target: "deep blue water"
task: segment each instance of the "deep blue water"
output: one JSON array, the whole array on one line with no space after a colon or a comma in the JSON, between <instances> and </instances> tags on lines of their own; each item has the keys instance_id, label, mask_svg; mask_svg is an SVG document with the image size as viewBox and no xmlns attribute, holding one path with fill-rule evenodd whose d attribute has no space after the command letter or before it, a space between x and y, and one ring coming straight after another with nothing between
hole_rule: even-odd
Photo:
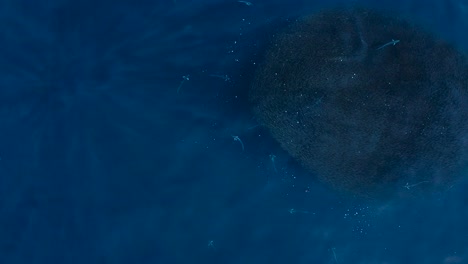
<instances>
[{"instance_id":1,"label":"deep blue water","mask_svg":"<svg viewBox=\"0 0 468 264\"><path fill-rule=\"evenodd\" d=\"M1 0L0 8L0 263L301 263L468 263L468 181L459 181L447 192L417 197L406 195L403 187L400 197L383 203L349 199L323 185L291 159L262 127L258 127L246 104L246 91L268 36L287 19L314 13L328 7L357 4L398 15L418 24L466 52L468 48L468 4L467 0L353 2L337 1L253 1L251 6L235 1L139 1ZM235 141L233 136L238 136L243 142ZM273 164L270 154L277 156Z\"/></svg>"}]
</instances>

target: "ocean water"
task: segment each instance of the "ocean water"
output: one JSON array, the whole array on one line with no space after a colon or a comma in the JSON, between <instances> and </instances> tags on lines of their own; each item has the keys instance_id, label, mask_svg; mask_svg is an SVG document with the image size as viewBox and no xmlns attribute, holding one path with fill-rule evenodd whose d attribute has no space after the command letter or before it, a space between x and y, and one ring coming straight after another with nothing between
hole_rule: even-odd
<instances>
[{"instance_id":1,"label":"ocean water","mask_svg":"<svg viewBox=\"0 0 468 264\"><path fill-rule=\"evenodd\" d=\"M298 17L313 14L327 8L361 6L405 18L455 46L463 53L468 53L468 2L464 0L436 1L226 1L142 0L89 1L51 0L45 1L1 0L0 8L0 263L169 263L468 263L468 182L462 178L447 191L414 197L403 187L401 197L384 201L352 199L329 188L299 166L271 137L266 129L258 125L248 106L247 91L269 39L279 28Z\"/></svg>"}]
</instances>

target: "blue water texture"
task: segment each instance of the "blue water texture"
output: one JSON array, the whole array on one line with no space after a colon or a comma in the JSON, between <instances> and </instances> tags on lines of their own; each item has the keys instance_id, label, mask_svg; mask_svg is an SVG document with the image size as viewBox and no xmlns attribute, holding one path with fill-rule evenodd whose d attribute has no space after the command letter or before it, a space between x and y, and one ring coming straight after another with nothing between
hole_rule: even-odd
<instances>
[{"instance_id":1,"label":"blue water texture","mask_svg":"<svg viewBox=\"0 0 468 264\"><path fill-rule=\"evenodd\" d=\"M258 126L248 107L246 91L264 47L263 40L286 21L338 6L360 6L399 16L421 26L466 53L468 48L468 4L467 0L423 1L408 0L358 1L253 0L249 2L200 0L112 0L47 0L43 1L1 0L0 5L0 264L128 263L137 264L220 263L224 264L297 263L468 263L468 182L461 181L445 192L409 199L397 199L380 203L349 199L332 190L298 165L271 137L266 129Z\"/></svg>"}]
</instances>

